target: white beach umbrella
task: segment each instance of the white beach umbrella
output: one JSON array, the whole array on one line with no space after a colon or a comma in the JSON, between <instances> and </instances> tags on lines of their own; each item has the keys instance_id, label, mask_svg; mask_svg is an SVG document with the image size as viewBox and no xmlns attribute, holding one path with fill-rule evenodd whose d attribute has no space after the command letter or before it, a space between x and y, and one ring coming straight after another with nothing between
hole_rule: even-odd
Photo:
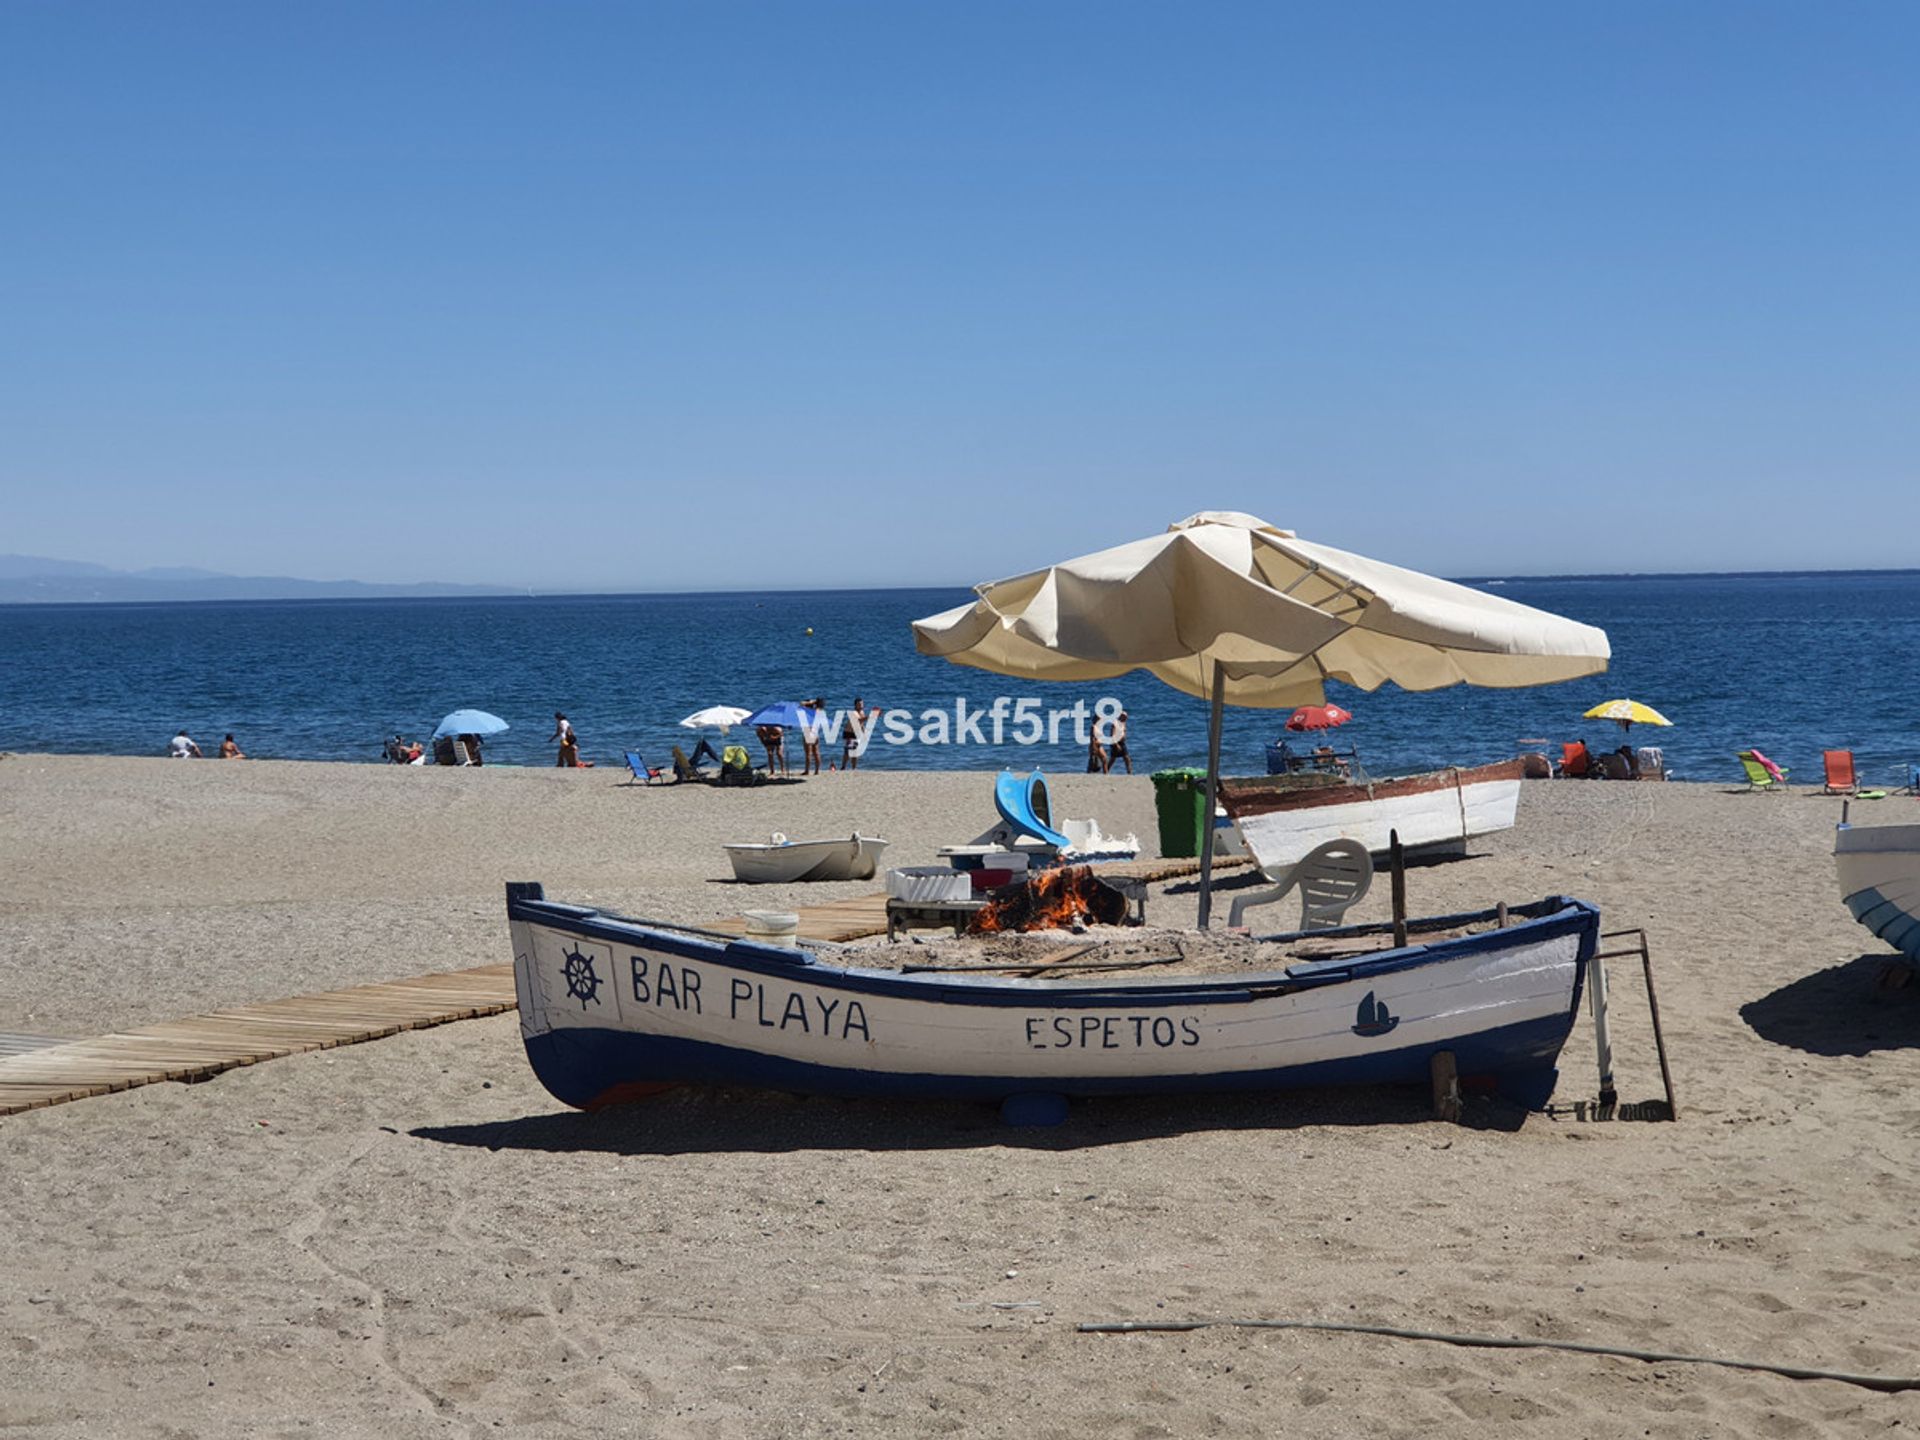
<instances>
[{"instance_id":1,"label":"white beach umbrella","mask_svg":"<svg viewBox=\"0 0 1920 1440\"><path fill-rule=\"evenodd\" d=\"M750 713L746 708L717 705L699 710L680 721L680 725L688 729L726 731L732 726L743 722Z\"/></svg>"},{"instance_id":2,"label":"white beach umbrella","mask_svg":"<svg viewBox=\"0 0 1920 1440\"><path fill-rule=\"evenodd\" d=\"M1368 691L1390 681L1408 690L1429 690L1457 684L1515 687L1557 682L1604 671L1611 652L1604 631L1457 584L1312 542L1239 512L1202 512L1170 526L1167 532L976 588L976 601L913 623L918 651L1001 674L1037 679L1092 680L1144 669L1178 690L1212 701L1206 814L1211 820L1218 779L1221 705L1282 708L1325 702L1323 683L1329 677ZM1211 834L1203 838L1200 923L1210 914Z\"/></svg>"}]
</instances>

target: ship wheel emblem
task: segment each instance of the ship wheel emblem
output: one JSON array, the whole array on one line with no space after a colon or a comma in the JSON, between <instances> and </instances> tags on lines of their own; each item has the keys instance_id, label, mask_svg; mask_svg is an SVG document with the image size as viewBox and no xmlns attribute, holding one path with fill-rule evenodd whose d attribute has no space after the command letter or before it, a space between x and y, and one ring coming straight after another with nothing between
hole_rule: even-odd
<instances>
[{"instance_id":1,"label":"ship wheel emblem","mask_svg":"<svg viewBox=\"0 0 1920 1440\"><path fill-rule=\"evenodd\" d=\"M584 1011L589 1003L599 1004L597 993L602 981L595 971L593 958L582 953L577 948L565 953L564 977L567 984L568 997L579 1000Z\"/></svg>"}]
</instances>

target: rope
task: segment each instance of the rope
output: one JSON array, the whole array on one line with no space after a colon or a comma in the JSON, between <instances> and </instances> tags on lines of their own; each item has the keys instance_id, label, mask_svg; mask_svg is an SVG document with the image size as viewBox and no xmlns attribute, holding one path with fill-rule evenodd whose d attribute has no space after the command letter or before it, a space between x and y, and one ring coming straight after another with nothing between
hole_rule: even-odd
<instances>
[{"instance_id":1,"label":"rope","mask_svg":"<svg viewBox=\"0 0 1920 1440\"><path fill-rule=\"evenodd\" d=\"M1341 1332L1435 1342L1473 1348L1547 1349L1631 1359L1652 1363L1667 1362L1704 1365L1764 1372L1791 1378L1831 1380L1885 1393L1920 1390L1920 1378L1861 1374L1756 1361L1658 1351L1566 1341L1447 1333L1367 1324L1289 1320L1221 1319L1217 1320L1099 1322L1078 1324L1075 1331L1088 1334L1164 1332L1187 1332L1214 1327Z\"/></svg>"}]
</instances>

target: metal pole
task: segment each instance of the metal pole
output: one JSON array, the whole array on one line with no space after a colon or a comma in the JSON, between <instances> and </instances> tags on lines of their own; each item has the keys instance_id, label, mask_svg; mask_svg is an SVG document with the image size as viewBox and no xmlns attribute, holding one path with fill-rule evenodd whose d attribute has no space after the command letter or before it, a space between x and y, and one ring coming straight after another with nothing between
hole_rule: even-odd
<instances>
[{"instance_id":1,"label":"metal pole","mask_svg":"<svg viewBox=\"0 0 1920 1440\"><path fill-rule=\"evenodd\" d=\"M1198 929L1207 929L1210 925L1212 870L1214 843L1214 820L1220 772L1220 759L1225 677L1224 663L1216 659L1214 663L1209 728L1209 757L1200 848L1200 891L1198 905Z\"/></svg>"},{"instance_id":2,"label":"metal pole","mask_svg":"<svg viewBox=\"0 0 1920 1440\"><path fill-rule=\"evenodd\" d=\"M1599 1101L1603 1108L1610 1109L1618 1102L1614 1077L1608 1008L1608 988L1605 958L1597 953L1589 964L1590 1000L1594 1024L1600 1090Z\"/></svg>"}]
</instances>

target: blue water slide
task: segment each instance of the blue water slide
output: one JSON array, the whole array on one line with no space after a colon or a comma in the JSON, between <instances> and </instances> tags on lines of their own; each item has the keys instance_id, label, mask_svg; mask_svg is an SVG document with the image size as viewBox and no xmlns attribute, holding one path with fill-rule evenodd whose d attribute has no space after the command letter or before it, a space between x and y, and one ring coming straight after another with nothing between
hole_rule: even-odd
<instances>
[{"instance_id":1,"label":"blue water slide","mask_svg":"<svg viewBox=\"0 0 1920 1440\"><path fill-rule=\"evenodd\" d=\"M1071 843L1068 837L1052 828L1050 800L1046 783L1042 774L1037 770L1024 779L1008 769L997 778L995 789L995 801L1000 817L1019 835L1030 836L1056 848L1066 849Z\"/></svg>"}]
</instances>

